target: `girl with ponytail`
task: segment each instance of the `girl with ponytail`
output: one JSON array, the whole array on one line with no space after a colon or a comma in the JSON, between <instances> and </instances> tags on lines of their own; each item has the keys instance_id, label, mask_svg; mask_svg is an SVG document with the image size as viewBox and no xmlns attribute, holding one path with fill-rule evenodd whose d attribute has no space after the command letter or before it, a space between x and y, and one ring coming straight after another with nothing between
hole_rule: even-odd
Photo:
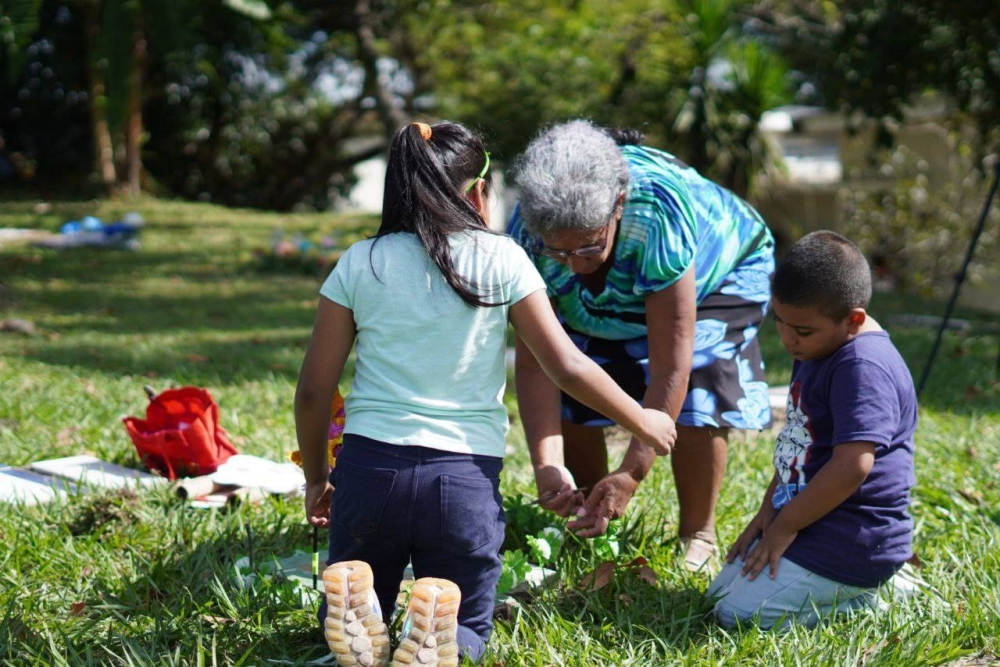
<instances>
[{"instance_id":1,"label":"girl with ponytail","mask_svg":"<svg viewBox=\"0 0 1000 667\"><path fill-rule=\"evenodd\" d=\"M329 556L323 577L327 598L321 613L326 639L341 664L389 665L390 647L386 628L407 562L412 562L416 580L393 664L411 664L418 656L442 665L457 665L462 655L479 661L492 631L492 613L505 525L499 489L508 421L504 404L506 331L510 323L558 387L617 422L662 454L669 453L675 436L674 423L663 411L644 409L571 342L554 316L540 275L516 242L488 230L490 188L489 156L481 138L460 124L443 122L431 126L416 122L400 129L393 139L387 169L381 226L374 237L349 247L322 287L312 338L302 366L295 399L297 437L306 479L305 509L309 523L329 529ZM328 410L351 350L356 344L356 365L346 408L343 448L331 475L327 462Z\"/></svg>"}]
</instances>

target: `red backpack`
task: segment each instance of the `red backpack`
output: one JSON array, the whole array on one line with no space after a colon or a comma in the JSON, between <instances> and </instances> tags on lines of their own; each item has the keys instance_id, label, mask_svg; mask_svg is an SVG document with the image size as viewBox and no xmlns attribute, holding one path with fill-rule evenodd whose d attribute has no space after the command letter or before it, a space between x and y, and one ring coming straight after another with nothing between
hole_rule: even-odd
<instances>
[{"instance_id":1,"label":"red backpack","mask_svg":"<svg viewBox=\"0 0 1000 667\"><path fill-rule=\"evenodd\" d=\"M148 469L158 471L172 481L178 477L206 475L213 472L232 455L238 453L225 429L219 425L219 407L207 390L195 387L184 387L168 390L156 395L147 387L150 398L145 420L127 416L123 421L141 459Z\"/></svg>"}]
</instances>

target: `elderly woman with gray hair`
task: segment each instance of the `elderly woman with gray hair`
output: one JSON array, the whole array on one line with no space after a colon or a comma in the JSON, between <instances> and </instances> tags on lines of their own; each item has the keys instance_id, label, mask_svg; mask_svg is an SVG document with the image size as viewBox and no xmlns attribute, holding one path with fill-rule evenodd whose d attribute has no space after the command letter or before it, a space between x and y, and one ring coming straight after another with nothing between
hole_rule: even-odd
<instances>
[{"instance_id":1,"label":"elderly woman with gray hair","mask_svg":"<svg viewBox=\"0 0 1000 667\"><path fill-rule=\"evenodd\" d=\"M677 443L671 459L679 502L679 536L687 569L712 571L716 565L715 507L725 473L729 429L763 429L771 423L771 412L756 333L769 305L770 279L774 269L773 238L759 214L738 196L707 180L668 153L639 145L642 138L636 131L605 130L583 120L550 127L533 141L519 161L516 178L521 197L507 230L527 251L545 280L552 304L572 340L636 398L671 415L677 421ZM577 514L569 526L586 538L606 532L609 520L620 516L656 458L652 450L633 438L620 466L609 473L603 427L611 422L558 390L520 340L516 350L516 391L542 506L564 515Z\"/></svg>"}]
</instances>

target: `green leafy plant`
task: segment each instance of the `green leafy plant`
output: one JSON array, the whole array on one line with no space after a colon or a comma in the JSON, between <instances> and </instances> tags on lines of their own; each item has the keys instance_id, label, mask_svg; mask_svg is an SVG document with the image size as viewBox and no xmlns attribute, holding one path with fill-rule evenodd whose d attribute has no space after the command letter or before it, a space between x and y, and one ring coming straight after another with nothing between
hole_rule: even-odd
<instances>
[{"instance_id":1,"label":"green leafy plant","mask_svg":"<svg viewBox=\"0 0 1000 667\"><path fill-rule=\"evenodd\" d=\"M527 575L531 570L531 564L526 556L521 550L505 551L501 559L502 567L502 572L497 585L497 596L506 594L524 580Z\"/></svg>"},{"instance_id":2,"label":"green leafy plant","mask_svg":"<svg viewBox=\"0 0 1000 667\"><path fill-rule=\"evenodd\" d=\"M554 561L563 543L564 539L562 530L554 526L550 526L543 529L536 535L526 537L532 559L540 565L545 565Z\"/></svg>"},{"instance_id":3,"label":"green leafy plant","mask_svg":"<svg viewBox=\"0 0 1000 667\"><path fill-rule=\"evenodd\" d=\"M624 524L620 521L610 523L607 533L603 535L591 538L589 542L596 555L603 560L608 561L616 561L620 553L620 543L619 538Z\"/></svg>"}]
</instances>

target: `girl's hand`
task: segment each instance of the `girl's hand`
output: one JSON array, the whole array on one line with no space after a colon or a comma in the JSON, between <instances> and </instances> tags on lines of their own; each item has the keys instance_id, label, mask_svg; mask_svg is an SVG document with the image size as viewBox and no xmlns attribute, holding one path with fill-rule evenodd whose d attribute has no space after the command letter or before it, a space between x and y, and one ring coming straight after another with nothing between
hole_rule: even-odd
<instances>
[{"instance_id":1,"label":"girl's hand","mask_svg":"<svg viewBox=\"0 0 1000 667\"><path fill-rule=\"evenodd\" d=\"M320 527L328 527L331 507L331 499L333 487L327 479L321 482L307 483L304 500L307 520L312 525Z\"/></svg>"},{"instance_id":2,"label":"girl's hand","mask_svg":"<svg viewBox=\"0 0 1000 667\"><path fill-rule=\"evenodd\" d=\"M644 408L644 415L643 434L635 434L641 442L649 446L655 451L657 456L669 455L676 441L676 426L674 420L665 412L656 409Z\"/></svg>"}]
</instances>

